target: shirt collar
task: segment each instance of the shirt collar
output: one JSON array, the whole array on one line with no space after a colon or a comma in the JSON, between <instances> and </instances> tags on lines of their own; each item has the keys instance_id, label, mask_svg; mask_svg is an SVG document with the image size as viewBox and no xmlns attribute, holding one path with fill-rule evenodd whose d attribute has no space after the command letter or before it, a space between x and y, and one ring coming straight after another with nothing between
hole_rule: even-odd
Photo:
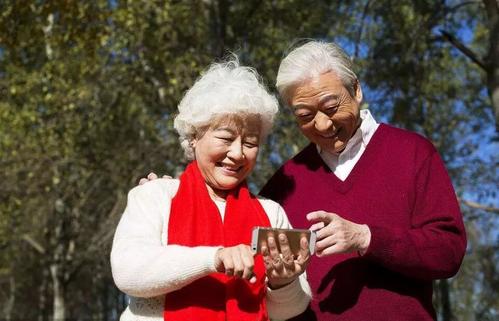
<instances>
[{"instance_id":1,"label":"shirt collar","mask_svg":"<svg viewBox=\"0 0 499 321\"><path fill-rule=\"evenodd\" d=\"M365 109L360 111L360 116L362 120L360 128L364 145L367 145L371 139L379 125L371 114L369 110Z\"/></svg>"}]
</instances>

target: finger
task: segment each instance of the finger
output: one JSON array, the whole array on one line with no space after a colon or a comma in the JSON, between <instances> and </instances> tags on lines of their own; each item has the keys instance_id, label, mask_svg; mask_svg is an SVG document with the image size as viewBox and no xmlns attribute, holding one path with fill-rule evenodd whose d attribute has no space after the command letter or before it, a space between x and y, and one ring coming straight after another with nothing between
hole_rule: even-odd
<instances>
[{"instance_id":1,"label":"finger","mask_svg":"<svg viewBox=\"0 0 499 321\"><path fill-rule=\"evenodd\" d=\"M267 243L268 249L272 258L273 259L277 259L275 258L280 257L279 252L277 245L277 243L273 233L270 233L267 239Z\"/></svg>"},{"instance_id":2,"label":"finger","mask_svg":"<svg viewBox=\"0 0 499 321\"><path fill-rule=\"evenodd\" d=\"M273 271L274 267L273 266L272 261L269 256L267 259L264 259L264 265L266 270L266 274L272 273L270 272Z\"/></svg>"},{"instance_id":3,"label":"finger","mask_svg":"<svg viewBox=\"0 0 499 321\"><path fill-rule=\"evenodd\" d=\"M158 176L153 172L152 172L148 174L147 179L150 180L154 180L158 178Z\"/></svg>"},{"instance_id":4,"label":"finger","mask_svg":"<svg viewBox=\"0 0 499 321\"><path fill-rule=\"evenodd\" d=\"M274 270L279 272L283 270L283 262L280 256L277 256L279 257L273 259L272 263Z\"/></svg>"},{"instance_id":5,"label":"finger","mask_svg":"<svg viewBox=\"0 0 499 321\"><path fill-rule=\"evenodd\" d=\"M278 240L279 244L280 252L282 255L283 256L292 256L293 254L291 251L291 250L287 236L283 233L280 233L278 236Z\"/></svg>"},{"instance_id":6,"label":"finger","mask_svg":"<svg viewBox=\"0 0 499 321\"><path fill-rule=\"evenodd\" d=\"M238 251L234 251L232 257L233 262L234 266L234 270L233 275L237 277L242 277L242 276L244 272L244 266L241 257L241 253Z\"/></svg>"},{"instance_id":7,"label":"finger","mask_svg":"<svg viewBox=\"0 0 499 321\"><path fill-rule=\"evenodd\" d=\"M267 242L263 241L261 243L260 249L261 253L264 263L267 272L268 272L273 269L272 262L272 258L270 257L270 253L267 244Z\"/></svg>"},{"instance_id":8,"label":"finger","mask_svg":"<svg viewBox=\"0 0 499 321\"><path fill-rule=\"evenodd\" d=\"M233 260L231 255L225 255L223 261L224 266L226 275L231 276L234 274L234 265Z\"/></svg>"},{"instance_id":9,"label":"finger","mask_svg":"<svg viewBox=\"0 0 499 321\"><path fill-rule=\"evenodd\" d=\"M260 242L260 252L263 256L267 256L271 254L270 253L268 247L267 241L265 239Z\"/></svg>"},{"instance_id":10,"label":"finger","mask_svg":"<svg viewBox=\"0 0 499 321\"><path fill-rule=\"evenodd\" d=\"M260 244L260 252L263 257L270 256L270 252L266 241L262 241Z\"/></svg>"},{"instance_id":11,"label":"finger","mask_svg":"<svg viewBox=\"0 0 499 321\"><path fill-rule=\"evenodd\" d=\"M148 179L146 178L142 178L140 179L138 184L141 185L142 185L148 182Z\"/></svg>"},{"instance_id":12,"label":"finger","mask_svg":"<svg viewBox=\"0 0 499 321\"><path fill-rule=\"evenodd\" d=\"M317 250L316 254L318 258L319 257L324 257L330 255L342 253L344 253L340 244L336 243L322 250Z\"/></svg>"},{"instance_id":13,"label":"finger","mask_svg":"<svg viewBox=\"0 0 499 321\"><path fill-rule=\"evenodd\" d=\"M311 226L310 226L309 230L313 231L314 232L319 230L325 227L326 226L324 222L319 222L317 223L316 223Z\"/></svg>"},{"instance_id":14,"label":"finger","mask_svg":"<svg viewBox=\"0 0 499 321\"><path fill-rule=\"evenodd\" d=\"M307 220L313 222L320 221L318 222L323 222L326 224L328 224L333 218L333 217L335 214L323 211L315 211L307 214Z\"/></svg>"},{"instance_id":15,"label":"finger","mask_svg":"<svg viewBox=\"0 0 499 321\"><path fill-rule=\"evenodd\" d=\"M333 219L331 222L324 227L316 231L316 240L319 241L322 239L323 239L330 236L335 235L339 228L336 220Z\"/></svg>"},{"instance_id":16,"label":"finger","mask_svg":"<svg viewBox=\"0 0 499 321\"><path fill-rule=\"evenodd\" d=\"M325 250L329 248L333 247L337 250L340 245L338 245L338 241L334 235L331 235L317 242L316 243L315 247L317 252L320 253L324 253ZM327 253L331 252L330 251L329 249L326 253Z\"/></svg>"},{"instance_id":17,"label":"finger","mask_svg":"<svg viewBox=\"0 0 499 321\"><path fill-rule=\"evenodd\" d=\"M294 272L296 268L295 263L295 261L293 256L289 256L287 257L283 257L282 260L284 269L288 272Z\"/></svg>"},{"instance_id":18,"label":"finger","mask_svg":"<svg viewBox=\"0 0 499 321\"><path fill-rule=\"evenodd\" d=\"M163 175L162 178L165 179L172 179L172 176L167 175Z\"/></svg>"},{"instance_id":19,"label":"finger","mask_svg":"<svg viewBox=\"0 0 499 321\"><path fill-rule=\"evenodd\" d=\"M300 248L299 255L296 261L301 266L303 266L307 264L310 258L310 254L309 243L306 237L305 236L300 239Z\"/></svg>"},{"instance_id":20,"label":"finger","mask_svg":"<svg viewBox=\"0 0 499 321\"><path fill-rule=\"evenodd\" d=\"M316 240L319 241L325 238L335 235L335 230L334 225L333 227L331 223L323 228L317 231L316 232Z\"/></svg>"},{"instance_id":21,"label":"finger","mask_svg":"<svg viewBox=\"0 0 499 321\"><path fill-rule=\"evenodd\" d=\"M281 256L277 247L277 244L275 239L272 233L267 237L267 242L272 262L273 268L278 271L281 271L283 267Z\"/></svg>"},{"instance_id":22,"label":"finger","mask_svg":"<svg viewBox=\"0 0 499 321\"><path fill-rule=\"evenodd\" d=\"M245 251L241 257L243 266L244 266L244 269L242 277L246 279L250 279L253 275L254 264L254 260L253 255L250 249L249 248L245 250Z\"/></svg>"},{"instance_id":23,"label":"finger","mask_svg":"<svg viewBox=\"0 0 499 321\"><path fill-rule=\"evenodd\" d=\"M289 242L287 237L284 233L280 233L278 236L280 250L281 252L283 264L286 269L291 270L294 268L294 259L293 254L289 245Z\"/></svg>"}]
</instances>

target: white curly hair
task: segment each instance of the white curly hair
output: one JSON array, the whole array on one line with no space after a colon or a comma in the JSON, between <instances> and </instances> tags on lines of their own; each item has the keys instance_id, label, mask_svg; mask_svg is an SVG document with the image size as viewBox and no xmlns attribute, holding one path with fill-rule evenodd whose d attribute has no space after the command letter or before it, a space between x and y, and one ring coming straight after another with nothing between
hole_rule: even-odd
<instances>
[{"instance_id":1,"label":"white curly hair","mask_svg":"<svg viewBox=\"0 0 499 321\"><path fill-rule=\"evenodd\" d=\"M236 56L230 60L222 63L215 63L211 65L185 94L178 107L179 112L174 121L174 126L180 137L180 143L188 159L194 159L194 152L191 141L198 136L202 130L211 124L213 120L225 115L230 116L240 116L244 118L250 115L257 115L261 122L260 142L264 139L270 131L275 116L278 110L278 103L276 98L268 92L256 70L250 67L240 66Z\"/></svg>"}]
</instances>

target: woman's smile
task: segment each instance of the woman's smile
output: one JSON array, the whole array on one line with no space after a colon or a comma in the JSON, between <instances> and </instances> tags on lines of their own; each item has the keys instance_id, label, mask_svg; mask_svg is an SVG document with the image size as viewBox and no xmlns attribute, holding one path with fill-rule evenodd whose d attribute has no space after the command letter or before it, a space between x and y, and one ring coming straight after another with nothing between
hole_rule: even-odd
<instances>
[{"instance_id":1,"label":"woman's smile","mask_svg":"<svg viewBox=\"0 0 499 321\"><path fill-rule=\"evenodd\" d=\"M234 175L239 173L243 166L227 165L219 162L217 165L219 167L228 175Z\"/></svg>"}]
</instances>

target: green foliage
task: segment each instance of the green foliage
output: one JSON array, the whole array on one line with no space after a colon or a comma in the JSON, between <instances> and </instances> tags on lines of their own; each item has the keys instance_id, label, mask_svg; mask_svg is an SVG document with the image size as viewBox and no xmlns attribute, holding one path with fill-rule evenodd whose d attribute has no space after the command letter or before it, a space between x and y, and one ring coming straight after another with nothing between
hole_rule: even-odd
<instances>
[{"instance_id":1,"label":"green foliage","mask_svg":"<svg viewBox=\"0 0 499 321\"><path fill-rule=\"evenodd\" d=\"M486 55L491 32L483 6L473 2L459 7L457 2L411 1L319 1L287 0L265 1L214 0L206 1L6 1L0 2L0 164L2 168L0 193L0 305L5 306L2 317L33 319L39 316L45 321L53 313L52 299L55 289L54 278L60 281L66 302L66 317L91 317L99 320L114 319L124 306L123 298L112 284L108 261L111 238L126 201L126 192L136 184L137 179L152 170L161 173L178 173L185 166L172 124L178 101L210 62L235 52L243 63L255 67L272 91L279 62L293 39L309 37L336 41L345 46L357 64L366 100L375 117L421 133L432 139L446 162L460 198L474 196L476 201L497 204L497 173L493 157L479 153L494 134L492 110L484 72L442 37L440 30L467 37L466 44L480 56ZM493 320L497 315L497 233L493 231L498 219L489 212L464 206L471 246L460 273L449 282L451 310L455 320ZM301 149L308 142L298 131L291 113L283 107L251 178L253 191L257 191L281 163ZM445 295L438 289L436 298L440 316L446 321L439 299ZM25 309L27 302L36 309Z\"/></svg>"}]
</instances>

